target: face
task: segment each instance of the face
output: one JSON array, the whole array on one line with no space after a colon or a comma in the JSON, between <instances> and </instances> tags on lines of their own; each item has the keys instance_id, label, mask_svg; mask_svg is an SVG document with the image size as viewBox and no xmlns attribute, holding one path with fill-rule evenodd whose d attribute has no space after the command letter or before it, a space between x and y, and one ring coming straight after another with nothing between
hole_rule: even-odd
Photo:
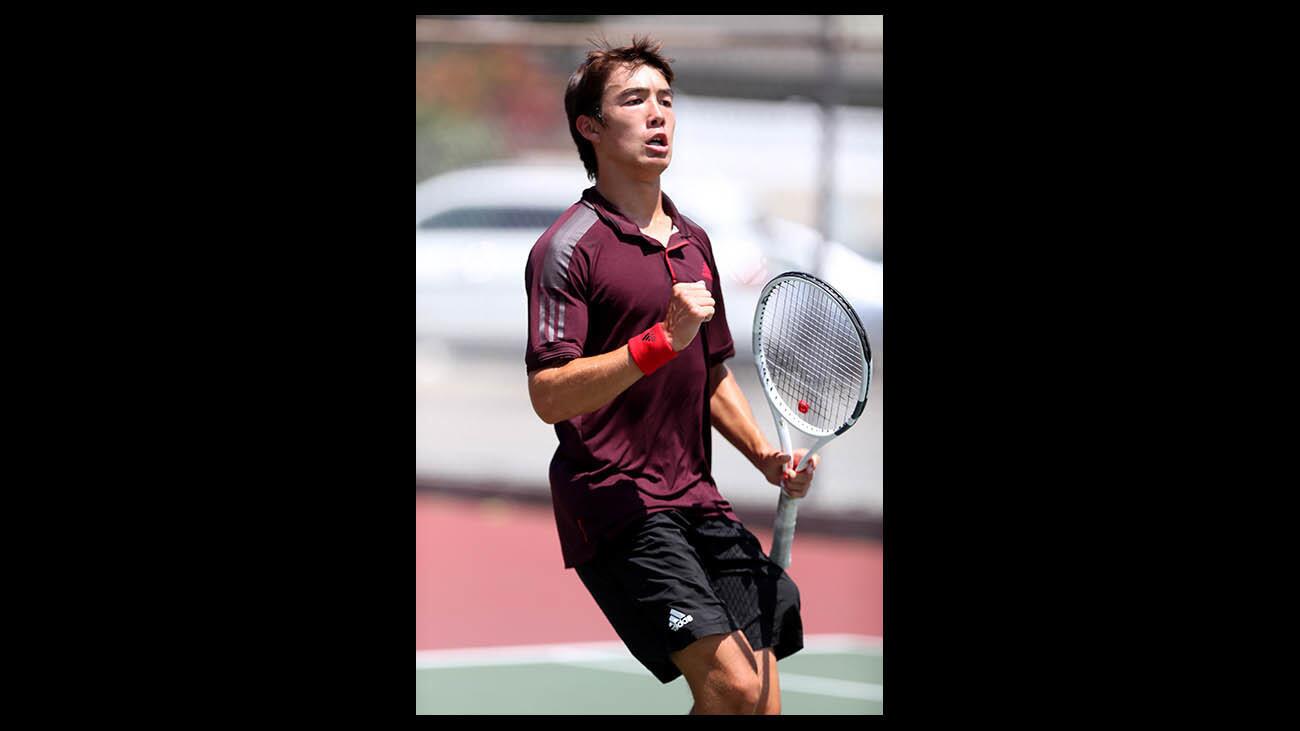
<instances>
[{"instance_id":1,"label":"face","mask_svg":"<svg viewBox=\"0 0 1300 731\"><path fill-rule=\"evenodd\" d=\"M668 168L671 158L675 120L672 91L661 72L649 66L642 66L634 71L623 67L611 73L604 90L601 107L604 122L603 126L591 120L584 134L596 149L601 172L611 166L630 176L639 178L658 175Z\"/></svg>"}]
</instances>

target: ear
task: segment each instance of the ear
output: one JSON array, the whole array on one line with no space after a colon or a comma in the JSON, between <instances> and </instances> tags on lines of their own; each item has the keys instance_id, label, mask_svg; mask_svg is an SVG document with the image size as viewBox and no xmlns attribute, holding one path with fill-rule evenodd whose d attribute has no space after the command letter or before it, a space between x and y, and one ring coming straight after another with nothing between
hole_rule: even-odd
<instances>
[{"instance_id":1,"label":"ear","mask_svg":"<svg viewBox=\"0 0 1300 731\"><path fill-rule=\"evenodd\" d=\"M583 138L594 144L598 142L600 138L600 127L593 117L586 115L580 115L575 122L576 129Z\"/></svg>"}]
</instances>

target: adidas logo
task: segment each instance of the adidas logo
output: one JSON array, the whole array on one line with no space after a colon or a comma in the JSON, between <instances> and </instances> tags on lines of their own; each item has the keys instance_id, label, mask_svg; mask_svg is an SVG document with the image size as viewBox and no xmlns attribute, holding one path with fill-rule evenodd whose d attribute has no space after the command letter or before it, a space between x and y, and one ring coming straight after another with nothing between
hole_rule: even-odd
<instances>
[{"instance_id":1,"label":"adidas logo","mask_svg":"<svg viewBox=\"0 0 1300 731\"><path fill-rule=\"evenodd\" d=\"M642 337L642 341L653 342L655 338L652 333L647 333Z\"/></svg>"},{"instance_id":2,"label":"adidas logo","mask_svg":"<svg viewBox=\"0 0 1300 731\"><path fill-rule=\"evenodd\" d=\"M678 630L693 620L692 616L684 614L674 609L670 609L669 626L670 630L674 631Z\"/></svg>"}]
</instances>

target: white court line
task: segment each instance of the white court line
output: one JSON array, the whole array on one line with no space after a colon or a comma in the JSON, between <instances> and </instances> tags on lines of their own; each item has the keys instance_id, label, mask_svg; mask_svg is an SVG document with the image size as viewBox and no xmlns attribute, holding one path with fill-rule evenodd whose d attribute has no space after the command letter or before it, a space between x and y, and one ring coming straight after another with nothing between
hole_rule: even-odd
<instances>
[{"instance_id":1,"label":"white court line","mask_svg":"<svg viewBox=\"0 0 1300 731\"><path fill-rule=\"evenodd\" d=\"M417 669L535 664L540 663L563 663L606 660L632 657L622 642L612 642L488 647L417 651Z\"/></svg>"},{"instance_id":2,"label":"white court line","mask_svg":"<svg viewBox=\"0 0 1300 731\"><path fill-rule=\"evenodd\" d=\"M880 636L841 634L825 634L823 635L812 635L804 637L804 648L802 652L817 654L848 652L860 652L872 654L880 654L883 640Z\"/></svg>"},{"instance_id":3,"label":"white court line","mask_svg":"<svg viewBox=\"0 0 1300 731\"><path fill-rule=\"evenodd\" d=\"M532 664L561 664L592 669L642 675L647 672L620 641L606 642L484 647L417 651L417 670L466 667L508 666ZM781 677L782 690L786 691L879 702L883 701L883 690L881 684L865 683L782 672ZM877 635L807 635L801 654L835 654L849 652L880 654L882 641ZM611 665L609 661L623 661L629 664Z\"/></svg>"},{"instance_id":4,"label":"white court line","mask_svg":"<svg viewBox=\"0 0 1300 731\"><path fill-rule=\"evenodd\" d=\"M568 663L633 658L621 641L603 642L481 647L417 651L417 669L550 663ZM805 646L801 653L820 654L851 652L880 653L881 638L876 636L839 634L835 635L812 635L805 637Z\"/></svg>"}]
</instances>

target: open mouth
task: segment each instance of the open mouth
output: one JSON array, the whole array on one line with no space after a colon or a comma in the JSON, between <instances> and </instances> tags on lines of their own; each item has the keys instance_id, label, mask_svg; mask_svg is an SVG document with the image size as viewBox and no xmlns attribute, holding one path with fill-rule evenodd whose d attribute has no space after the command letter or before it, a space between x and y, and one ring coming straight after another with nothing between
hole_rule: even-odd
<instances>
[{"instance_id":1,"label":"open mouth","mask_svg":"<svg viewBox=\"0 0 1300 731\"><path fill-rule=\"evenodd\" d=\"M666 150L667 148L667 139L666 134L661 133L653 136L647 140L646 144L651 147Z\"/></svg>"}]
</instances>

